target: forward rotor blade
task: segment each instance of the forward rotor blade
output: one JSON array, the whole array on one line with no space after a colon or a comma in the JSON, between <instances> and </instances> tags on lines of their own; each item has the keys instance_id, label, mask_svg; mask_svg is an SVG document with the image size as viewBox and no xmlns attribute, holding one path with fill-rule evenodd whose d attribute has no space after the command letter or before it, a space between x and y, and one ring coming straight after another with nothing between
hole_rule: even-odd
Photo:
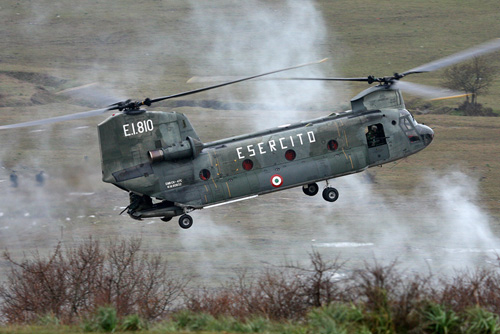
<instances>
[{"instance_id":1,"label":"forward rotor blade","mask_svg":"<svg viewBox=\"0 0 500 334\"><path fill-rule=\"evenodd\" d=\"M488 42L478 45L468 49L449 56L417 67L403 73L403 75L406 75L414 73L420 73L433 71L441 68L455 64L468 59L489 53L493 52L500 49L500 38L498 38Z\"/></svg>"},{"instance_id":2,"label":"forward rotor blade","mask_svg":"<svg viewBox=\"0 0 500 334\"><path fill-rule=\"evenodd\" d=\"M62 121L80 119L96 116L104 113L110 110L109 108L102 108L104 109L99 109L67 115L60 116L49 118L26 122L0 126L0 130L7 129L26 127L48 124Z\"/></svg>"},{"instance_id":3,"label":"forward rotor blade","mask_svg":"<svg viewBox=\"0 0 500 334\"><path fill-rule=\"evenodd\" d=\"M328 78L308 77L275 77L271 78L262 78L258 80L266 81L287 80L299 80L322 81L360 81L364 82L368 81L368 77L352 78L336 78L332 77ZM192 83L213 82L235 80L236 77L226 76L212 76L210 77L194 76L187 81L187 83Z\"/></svg>"},{"instance_id":4,"label":"forward rotor blade","mask_svg":"<svg viewBox=\"0 0 500 334\"><path fill-rule=\"evenodd\" d=\"M442 99L463 97L469 95L462 92L448 89L430 86L418 84L410 82L404 81L396 81L392 86L392 88L399 89L412 95L418 96L426 99L433 100L437 100Z\"/></svg>"},{"instance_id":5,"label":"forward rotor blade","mask_svg":"<svg viewBox=\"0 0 500 334\"><path fill-rule=\"evenodd\" d=\"M326 58L319 61L298 65L286 68L268 72L261 74L251 76L238 79L223 83L193 90L166 96L153 99L149 102L153 103L168 99L189 95L201 92L206 91L225 86L237 83L272 74L290 70L321 63L327 60Z\"/></svg>"}]
</instances>

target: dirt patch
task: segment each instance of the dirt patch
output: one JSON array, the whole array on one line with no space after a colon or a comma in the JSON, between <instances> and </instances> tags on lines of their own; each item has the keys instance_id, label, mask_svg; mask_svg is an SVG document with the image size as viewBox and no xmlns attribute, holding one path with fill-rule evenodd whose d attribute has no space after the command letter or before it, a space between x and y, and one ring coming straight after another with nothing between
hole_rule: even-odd
<instances>
[{"instance_id":1,"label":"dirt patch","mask_svg":"<svg viewBox=\"0 0 500 334\"><path fill-rule=\"evenodd\" d=\"M4 74L18 80L38 85L52 87L57 88L68 82L67 80L46 74L40 73L31 72L11 71L0 71L0 74Z\"/></svg>"},{"instance_id":2,"label":"dirt patch","mask_svg":"<svg viewBox=\"0 0 500 334\"><path fill-rule=\"evenodd\" d=\"M62 96L54 94L48 91L43 87L38 86L36 92L31 96L30 101L35 105L42 105L51 103L55 103L64 101L66 98Z\"/></svg>"},{"instance_id":3,"label":"dirt patch","mask_svg":"<svg viewBox=\"0 0 500 334\"><path fill-rule=\"evenodd\" d=\"M65 84L68 80L41 73L14 71L0 71L1 85L2 93L0 96L0 107L12 107L40 105L65 101L65 97L56 95L54 91Z\"/></svg>"}]
</instances>

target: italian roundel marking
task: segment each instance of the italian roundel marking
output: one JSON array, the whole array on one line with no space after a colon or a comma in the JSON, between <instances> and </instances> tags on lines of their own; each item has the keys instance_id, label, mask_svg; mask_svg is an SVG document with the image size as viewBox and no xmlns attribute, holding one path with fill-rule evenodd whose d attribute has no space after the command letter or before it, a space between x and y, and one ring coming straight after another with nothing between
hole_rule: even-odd
<instances>
[{"instance_id":1,"label":"italian roundel marking","mask_svg":"<svg viewBox=\"0 0 500 334\"><path fill-rule=\"evenodd\" d=\"M271 181L272 186L278 188L276 187L280 187L283 183L283 180L281 176L277 174L276 174L272 176L270 181Z\"/></svg>"}]
</instances>

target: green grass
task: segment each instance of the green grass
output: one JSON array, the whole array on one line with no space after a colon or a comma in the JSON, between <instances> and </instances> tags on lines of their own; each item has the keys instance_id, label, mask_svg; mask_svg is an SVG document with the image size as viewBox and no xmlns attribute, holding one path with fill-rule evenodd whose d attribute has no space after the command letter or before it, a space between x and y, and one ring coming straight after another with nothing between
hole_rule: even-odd
<instances>
[{"instance_id":1,"label":"green grass","mask_svg":"<svg viewBox=\"0 0 500 334\"><path fill-rule=\"evenodd\" d=\"M86 326L74 325L70 326L54 325L0 326L0 333L4 334L53 333L101 333L105 332L122 333L142 333L146 334L167 333L202 333L206 334L215 333L293 333L300 334L313 333L324 334L395 333L394 328L381 328L378 317L363 310L359 306L340 304L333 304L328 306L312 310L304 321L275 322L262 318L256 318L244 321L240 321L230 317L215 318L207 314L199 313L181 312L170 320L155 324L148 329L140 329L124 330L117 328L113 330L102 328L92 330ZM420 324L412 329L411 333L432 333L439 334L456 333L493 334L500 333L499 316L478 307L469 310L459 315L442 305L436 304L429 304L426 309L421 311Z\"/></svg>"},{"instance_id":2,"label":"green grass","mask_svg":"<svg viewBox=\"0 0 500 334\"><path fill-rule=\"evenodd\" d=\"M0 333L5 334L33 334L37 333L42 334L58 334L56 333L72 334L76 333L81 334L82 332L81 328L77 326L47 326L37 325L29 326L26 325L22 326L0 326Z\"/></svg>"}]
</instances>

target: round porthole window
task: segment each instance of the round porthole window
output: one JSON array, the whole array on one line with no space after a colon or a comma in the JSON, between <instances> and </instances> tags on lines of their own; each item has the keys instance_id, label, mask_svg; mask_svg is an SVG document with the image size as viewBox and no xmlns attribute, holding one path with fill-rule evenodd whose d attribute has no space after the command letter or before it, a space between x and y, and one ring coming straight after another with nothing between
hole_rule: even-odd
<instances>
[{"instance_id":1,"label":"round porthole window","mask_svg":"<svg viewBox=\"0 0 500 334\"><path fill-rule=\"evenodd\" d=\"M243 161L242 165L243 169L248 171L252 169L253 167L253 161L249 159L247 159Z\"/></svg>"},{"instance_id":2,"label":"round porthole window","mask_svg":"<svg viewBox=\"0 0 500 334\"><path fill-rule=\"evenodd\" d=\"M209 179L210 179L211 174L209 170L205 169L202 169L199 174L200 178L201 179L205 181Z\"/></svg>"},{"instance_id":3,"label":"round porthole window","mask_svg":"<svg viewBox=\"0 0 500 334\"><path fill-rule=\"evenodd\" d=\"M327 145L329 150L332 151L333 151L337 150L338 146L338 142L334 140L330 140Z\"/></svg>"},{"instance_id":4,"label":"round porthole window","mask_svg":"<svg viewBox=\"0 0 500 334\"><path fill-rule=\"evenodd\" d=\"M293 161L296 157L296 152L293 150L287 150L285 153L285 158L289 161Z\"/></svg>"}]
</instances>

